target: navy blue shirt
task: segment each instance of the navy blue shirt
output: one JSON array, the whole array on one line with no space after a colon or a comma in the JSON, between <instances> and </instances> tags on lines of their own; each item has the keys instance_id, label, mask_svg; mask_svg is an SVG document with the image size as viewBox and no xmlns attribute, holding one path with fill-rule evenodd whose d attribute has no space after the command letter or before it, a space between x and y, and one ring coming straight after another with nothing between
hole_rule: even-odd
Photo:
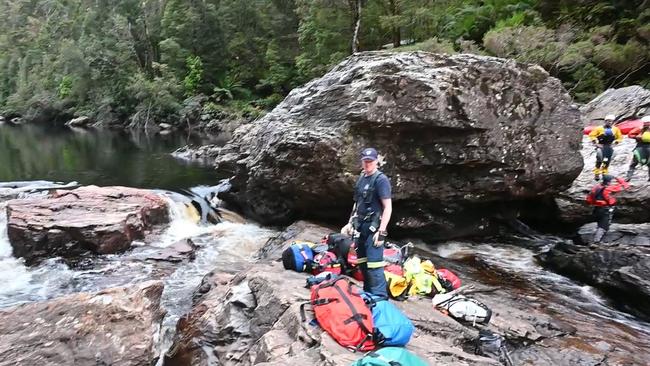
<instances>
[{"instance_id":1,"label":"navy blue shirt","mask_svg":"<svg viewBox=\"0 0 650 366\"><path fill-rule=\"evenodd\" d=\"M366 176L364 175L355 187L354 200L356 203L356 212L358 216L363 217L373 212L381 214L383 210L383 207L381 203L381 199L391 199L391 185L387 176L383 174L380 174L375 181L375 188L369 203L366 203L363 197L363 192L368 189L372 179L372 176Z\"/></svg>"}]
</instances>

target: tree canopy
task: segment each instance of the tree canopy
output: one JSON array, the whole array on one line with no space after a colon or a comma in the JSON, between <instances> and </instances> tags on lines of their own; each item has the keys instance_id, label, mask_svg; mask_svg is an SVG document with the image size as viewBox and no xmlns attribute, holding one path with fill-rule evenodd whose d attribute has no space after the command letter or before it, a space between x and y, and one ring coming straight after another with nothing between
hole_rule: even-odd
<instances>
[{"instance_id":1,"label":"tree canopy","mask_svg":"<svg viewBox=\"0 0 650 366\"><path fill-rule=\"evenodd\" d=\"M200 105L213 109L236 110L253 116L273 107L293 88L323 74L356 48L360 51L383 49L443 52L467 52L513 58L525 62L538 63L562 81L577 101L585 102L607 88L636 84L647 86L650 82L650 0L644 0L218 0L2 0L0 10L4 17L0 25L0 112L7 114L16 113L35 120L86 114L101 122L144 127L149 121L178 124L187 105L202 96Z\"/></svg>"}]
</instances>

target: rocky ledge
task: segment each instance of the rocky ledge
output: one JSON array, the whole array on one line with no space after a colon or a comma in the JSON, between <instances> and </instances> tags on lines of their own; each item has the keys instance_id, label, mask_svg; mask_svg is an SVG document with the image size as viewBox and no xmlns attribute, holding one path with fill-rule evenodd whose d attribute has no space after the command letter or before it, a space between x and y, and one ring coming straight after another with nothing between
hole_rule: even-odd
<instances>
[{"instance_id":1,"label":"rocky ledge","mask_svg":"<svg viewBox=\"0 0 650 366\"><path fill-rule=\"evenodd\" d=\"M247 270L235 274L223 272L217 269L207 276L194 294L192 311L179 321L174 342L164 359L164 366L197 365L289 365L302 364L347 366L360 356L341 347L318 328L300 320L300 304L309 299L309 290L305 288L306 275L283 270L278 254L293 240L317 240L332 230L305 222L297 222L276 238L268 242L260 253L260 261ZM563 321L561 317L571 315L546 312L547 304L538 297L521 295L504 288L497 288L463 277L464 284L474 284L475 289L471 296L489 305L494 313L489 329L506 337L515 364L554 365L597 365L607 361L612 365L622 365L630 359L628 354L604 343L587 340L584 334L578 335L579 330ZM416 326L416 331L407 348L435 365L499 365L497 361L473 354L473 345L478 329L461 324L433 309L430 300L425 298L411 298L405 302L395 302ZM436 264L454 265L436 257ZM474 267L466 267L469 273Z\"/></svg>"},{"instance_id":2,"label":"rocky ledge","mask_svg":"<svg viewBox=\"0 0 650 366\"><path fill-rule=\"evenodd\" d=\"M75 256L88 251L100 254L115 253L128 249L134 239L141 239L156 225L167 223L169 219L167 203L162 197L150 191L124 187L104 187L88 186L67 191L61 190L44 197L13 200L7 202L7 231L15 257L23 257L30 263L44 257L61 256L66 257Z\"/></svg>"},{"instance_id":3,"label":"rocky ledge","mask_svg":"<svg viewBox=\"0 0 650 366\"><path fill-rule=\"evenodd\" d=\"M555 271L603 290L619 303L618 305L640 317L650 320L650 224L628 225L614 224L604 239L602 244L589 246L584 244L591 243L596 227L595 223L581 227L574 244L566 243L557 245L539 257L544 264Z\"/></svg>"},{"instance_id":4,"label":"rocky ledge","mask_svg":"<svg viewBox=\"0 0 650 366\"><path fill-rule=\"evenodd\" d=\"M559 80L551 77L540 67L502 59L472 55L442 55L419 52L411 53L368 52L353 55L322 77L292 91L287 98L265 117L237 129L232 140L217 152L215 162L219 169L233 172L232 189L221 197L244 208L247 214L264 223L288 224L296 217L342 222L350 210L353 185L360 172L359 151L365 146L376 146L384 157L383 171L392 179L394 207L392 233L424 234L435 239L485 233L496 220L519 212L538 213L540 207L529 204L551 196L569 186L583 166L579 154L581 124L578 112Z\"/></svg>"},{"instance_id":5,"label":"rocky ledge","mask_svg":"<svg viewBox=\"0 0 650 366\"><path fill-rule=\"evenodd\" d=\"M149 366L154 365L158 357L157 341L164 310L160 308L160 299L163 289L163 282L153 281L127 287L104 290L94 294L84 293L75 294L48 301L23 305L0 311L0 366L20 366L39 365L43 366L66 365L89 366L104 365Z\"/></svg>"}]
</instances>

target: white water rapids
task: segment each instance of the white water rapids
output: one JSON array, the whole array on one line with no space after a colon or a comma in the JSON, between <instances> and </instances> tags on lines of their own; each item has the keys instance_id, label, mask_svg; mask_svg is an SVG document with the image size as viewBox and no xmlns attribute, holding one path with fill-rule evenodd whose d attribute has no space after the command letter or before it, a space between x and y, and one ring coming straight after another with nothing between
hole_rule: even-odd
<instances>
[{"instance_id":1,"label":"white water rapids","mask_svg":"<svg viewBox=\"0 0 650 366\"><path fill-rule=\"evenodd\" d=\"M213 225L203 225L195 223L188 216L182 204L176 204L169 198L171 222L158 239L150 245L159 248L166 247L182 239L191 238L198 248L192 261L168 265L174 267L171 273L163 277L165 285L161 302L167 313L163 321L159 346L163 353L171 342L177 320L191 309L192 292L196 289L204 275L216 268L237 270L242 268L251 260L253 254L276 232L250 223L240 223L224 222ZM156 270L156 263L133 259L129 252L92 258L79 268L70 268L60 259L55 258L47 260L34 267L27 267L21 259L14 258L7 234L6 203L0 203L0 284L0 308L36 301L40 301L77 292L94 292L104 288L126 285L162 277ZM143 244L134 242L135 247Z\"/></svg>"}]
</instances>

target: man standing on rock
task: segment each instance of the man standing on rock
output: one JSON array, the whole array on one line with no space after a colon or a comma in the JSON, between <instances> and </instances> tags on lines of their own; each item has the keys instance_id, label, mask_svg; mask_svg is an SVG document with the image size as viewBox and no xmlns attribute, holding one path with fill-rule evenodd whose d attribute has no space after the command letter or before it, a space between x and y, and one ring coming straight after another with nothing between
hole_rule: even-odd
<instances>
[{"instance_id":1,"label":"man standing on rock","mask_svg":"<svg viewBox=\"0 0 650 366\"><path fill-rule=\"evenodd\" d=\"M615 115L612 114L605 116L604 125L596 128L589 134L589 137L596 147L597 151L596 161L596 165L594 170L595 180L599 180L600 176L608 173L608 168L614 153L612 143L619 144L622 140L623 136L619 128L612 125L615 119Z\"/></svg>"},{"instance_id":2,"label":"man standing on rock","mask_svg":"<svg viewBox=\"0 0 650 366\"><path fill-rule=\"evenodd\" d=\"M603 175L602 182L593 187L586 199L588 204L594 206L593 214L597 222L597 229L594 236L594 244L599 244L609 229L612 220L614 209L616 204L616 200L613 196L614 193L619 192L625 189L629 188L629 184L621 178L615 178L610 175ZM617 183L611 185L611 180L616 180Z\"/></svg>"},{"instance_id":3,"label":"man standing on rock","mask_svg":"<svg viewBox=\"0 0 650 366\"><path fill-rule=\"evenodd\" d=\"M633 159L628 169L626 180L629 182L632 178L637 165L642 164L640 166L649 165L650 161L650 116L645 116L641 119L643 124L641 127L634 128L628 133L628 137L635 139L637 143L635 148L633 151ZM649 169L649 174L648 181L650 181L650 166Z\"/></svg>"},{"instance_id":4,"label":"man standing on rock","mask_svg":"<svg viewBox=\"0 0 650 366\"><path fill-rule=\"evenodd\" d=\"M354 204L348 225L342 228L341 232L350 235L354 235L359 265L364 277L364 290L378 296L387 297L386 281L384 275L384 268L383 254L384 244L387 234L386 230L392 213L391 186L389 179L378 169L378 152L373 148L362 149L361 158L363 171L356 184L354 192Z\"/></svg>"}]
</instances>

